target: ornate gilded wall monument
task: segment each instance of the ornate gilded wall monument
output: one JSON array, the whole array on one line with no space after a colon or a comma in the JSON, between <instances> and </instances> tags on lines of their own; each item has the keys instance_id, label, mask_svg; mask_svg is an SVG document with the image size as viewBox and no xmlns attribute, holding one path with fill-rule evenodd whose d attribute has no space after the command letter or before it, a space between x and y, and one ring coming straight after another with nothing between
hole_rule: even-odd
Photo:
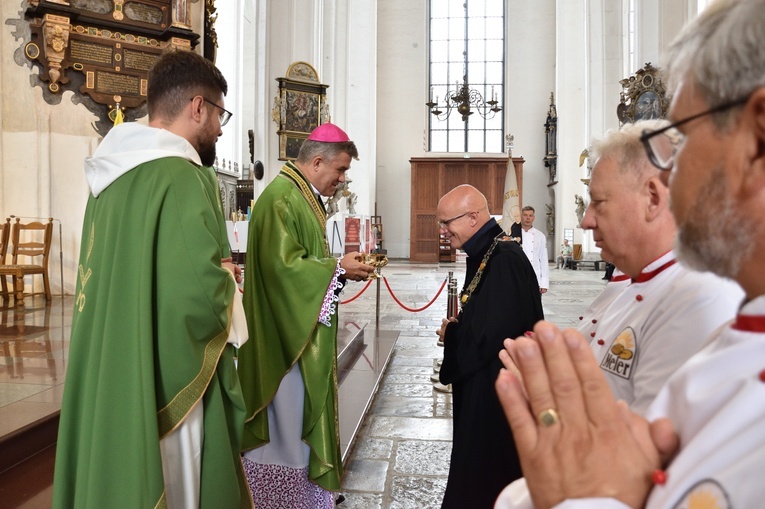
<instances>
[{"instance_id":1,"label":"ornate gilded wall monument","mask_svg":"<svg viewBox=\"0 0 765 509\"><path fill-rule=\"evenodd\" d=\"M620 95L620 102L617 108L617 115L621 125L642 120L666 118L670 101L663 82L661 70L653 66L649 62L631 76L620 81L623 89Z\"/></svg>"},{"instance_id":2,"label":"ornate gilded wall monument","mask_svg":"<svg viewBox=\"0 0 765 509\"><path fill-rule=\"evenodd\" d=\"M40 68L38 85L46 87L45 100L56 105L63 90L70 90L87 98L81 102L101 120L94 126L101 135L106 133L120 113L129 121L145 115L148 71L164 49L170 47L191 50L200 37L191 30L186 0L28 0L24 16L29 25L28 39L23 46L25 57Z\"/></svg>"},{"instance_id":3,"label":"ornate gilded wall monument","mask_svg":"<svg viewBox=\"0 0 765 509\"><path fill-rule=\"evenodd\" d=\"M277 78L279 90L272 109L272 118L278 126L277 132L280 141L279 160L293 160L297 157L300 147L313 129L330 120L329 109L326 97L326 91L329 85L320 83L316 69L307 62L295 62L289 66L286 77Z\"/></svg>"}]
</instances>

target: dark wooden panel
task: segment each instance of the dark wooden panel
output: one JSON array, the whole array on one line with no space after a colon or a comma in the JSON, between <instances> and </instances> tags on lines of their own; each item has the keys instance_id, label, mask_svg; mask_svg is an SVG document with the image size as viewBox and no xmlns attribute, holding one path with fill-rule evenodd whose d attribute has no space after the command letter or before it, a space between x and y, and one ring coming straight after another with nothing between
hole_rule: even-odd
<instances>
[{"instance_id":1,"label":"dark wooden panel","mask_svg":"<svg viewBox=\"0 0 765 509\"><path fill-rule=\"evenodd\" d=\"M489 164L482 163L468 165L468 177L466 182L477 189L486 196L490 209L490 213L494 213L491 210L492 200L492 196L494 193L494 183L491 177Z\"/></svg>"},{"instance_id":2,"label":"dark wooden panel","mask_svg":"<svg viewBox=\"0 0 765 509\"><path fill-rule=\"evenodd\" d=\"M486 197L490 203L490 207L492 211L492 214L499 214L502 210L504 198L504 189L507 171L507 167L499 164L495 164L493 170L494 187L495 191L493 198Z\"/></svg>"},{"instance_id":3,"label":"dark wooden panel","mask_svg":"<svg viewBox=\"0 0 765 509\"><path fill-rule=\"evenodd\" d=\"M414 212L412 215L412 226L410 240L410 259L417 261L429 262L433 262L437 261L438 255L438 231L435 212L435 206L431 212L422 213Z\"/></svg>"},{"instance_id":4,"label":"dark wooden panel","mask_svg":"<svg viewBox=\"0 0 765 509\"><path fill-rule=\"evenodd\" d=\"M441 187L440 191L441 197L455 187L462 184L468 183L466 164L461 161L454 163L446 163L442 165L441 178Z\"/></svg>"},{"instance_id":5,"label":"dark wooden panel","mask_svg":"<svg viewBox=\"0 0 765 509\"><path fill-rule=\"evenodd\" d=\"M509 160L505 157L492 157L466 158L448 157L446 158L414 158L410 160L411 167L410 254L411 261L438 262L439 246L439 234L436 224L436 210L439 198L455 187L462 184L471 184L486 195L491 214L502 214L505 177ZM513 158L512 163L515 170L519 193L519 198L522 198L522 184L523 158Z\"/></svg>"},{"instance_id":6,"label":"dark wooden panel","mask_svg":"<svg viewBox=\"0 0 765 509\"><path fill-rule=\"evenodd\" d=\"M412 171L412 182L413 184L412 191L417 191L412 193L412 200L411 204L413 210L434 210L440 197L438 182L439 182L439 169L436 163L424 164Z\"/></svg>"}]
</instances>

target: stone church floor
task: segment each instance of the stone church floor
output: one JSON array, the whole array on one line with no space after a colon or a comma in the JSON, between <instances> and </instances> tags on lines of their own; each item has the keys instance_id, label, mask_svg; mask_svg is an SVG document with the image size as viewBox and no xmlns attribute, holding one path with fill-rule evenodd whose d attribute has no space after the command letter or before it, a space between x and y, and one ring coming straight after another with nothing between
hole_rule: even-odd
<instances>
[{"instance_id":1,"label":"stone church floor","mask_svg":"<svg viewBox=\"0 0 765 509\"><path fill-rule=\"evenodd\" d=\"M374 282L356 299L340 306L340 322L351 331L364 328L366 348L359 361L375 364L388 353L380 345L398 336L390 361L346 460L346 470L342 485L340 509L409 508L438 508L440 504L448 474L452 429L451 395L434 391L431 381L434 360L442 357L435 333L445 315L446 303L445 289L431 306L419 312L407 312L393 299L382 280L379 285L379 323L376 316L378 283ZM0 438L47 417L59 411L67 360L73 298L68 296L46 303L41 297L29 298L25 308L0 307L0 348ZM392 259L382 272L395 295L408 308L423 308L435 295L449 272L453 270L461 288L464 275L464 259L459 259L455 264L424 264ZM579 316L603 287L602 272L551 270L550 290L542 299L546 318L561 326L575 326ZM0 499L9 502L9 493L15 496L9 507L37 508L50 506L53 449L46 462L40 466L45 472L35 477L35 487L12 484ZM361 283L350 283L340 300L352 299L365 286ZM356 386L358 379L350 375L345 382ZM0 464L5 456L0 452Z\"/></svg>"},{"instance_id":2,"label":"stone church floor","mask_svg":"<svg viewBox=\"0 0 765 509\"><path fill-rule=\"evenodd\" d=\"M406 311L396 303L382 282L380 293L379 330L395 330L400 334L387 370L348 457L340 495L345 499L338 507L342 509L418 509L439 507L447 481L452 433L452 408L451 395L435 391L431 382L434 359L442 358L442 348L438 347L435 332L445 315L446 303L445 290L428 309L415 313ZM602 272L557 270L551 265L549 290L542 298L546 319L562 327L577 326L579 317L605 285ZM422 308L434 297L449 271L453 271L461 289L464 276L464 259L453 263L425 264L394 260L382 271L396 297L408 308ZM340 316L343 321L364 325L367 338L376 332L376 282L372 284L360 297L340 307ZM359 283L351 283L341 296L341 301L352 298L364 287Z\"/></svg>"}]
</instances>

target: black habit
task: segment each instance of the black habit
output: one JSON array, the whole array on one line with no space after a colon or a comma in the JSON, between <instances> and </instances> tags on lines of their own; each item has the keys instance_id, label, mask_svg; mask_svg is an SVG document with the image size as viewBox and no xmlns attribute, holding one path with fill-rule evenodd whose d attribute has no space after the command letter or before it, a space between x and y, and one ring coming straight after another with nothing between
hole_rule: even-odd
<instances>
[{"instance_id":1,"label":"black habit","mask_svg":"<svg viewBox=\"0 0 765 509\"><path fill-rule=\"evenodd\" d=\"M495 391L494 384L502 365L498 357L505 338L515 338L532 329L535 323L543 318L540 290L534 270L521 247L514 240L499 241L491 256L480 282L458 317L458 323L449 323L444 338L444 358L440 372L441 384L452 384L453 404L453 441L450 470L442 508L492 508L496 498L506 485L522 476L519 460L511 432ZM496 221L492 219L462 247L468 255L464 288L468 286L495 237L504 233Z\"/></svg>"}]
</instances>

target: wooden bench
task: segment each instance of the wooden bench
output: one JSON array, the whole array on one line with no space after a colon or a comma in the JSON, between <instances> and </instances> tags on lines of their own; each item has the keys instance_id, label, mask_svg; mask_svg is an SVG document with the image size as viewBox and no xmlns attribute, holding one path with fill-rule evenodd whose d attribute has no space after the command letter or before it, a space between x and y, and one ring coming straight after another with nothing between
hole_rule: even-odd
<instances>
[{"instance_id":1,"label":"wooden bench","mask_svg":"<svg viewBox=\"0 0 765 509\"><path fill-rule=\"evenodd\" d=\"M596 260L594 259L583 259L579 260L571 260L570 265L572 270L577 270L579 267L584 268L590 268L596 271L604 270L606 262L601 259ZM603 265L603 269L601 269L601 265Z\"/></svg>"}]
</instances>

